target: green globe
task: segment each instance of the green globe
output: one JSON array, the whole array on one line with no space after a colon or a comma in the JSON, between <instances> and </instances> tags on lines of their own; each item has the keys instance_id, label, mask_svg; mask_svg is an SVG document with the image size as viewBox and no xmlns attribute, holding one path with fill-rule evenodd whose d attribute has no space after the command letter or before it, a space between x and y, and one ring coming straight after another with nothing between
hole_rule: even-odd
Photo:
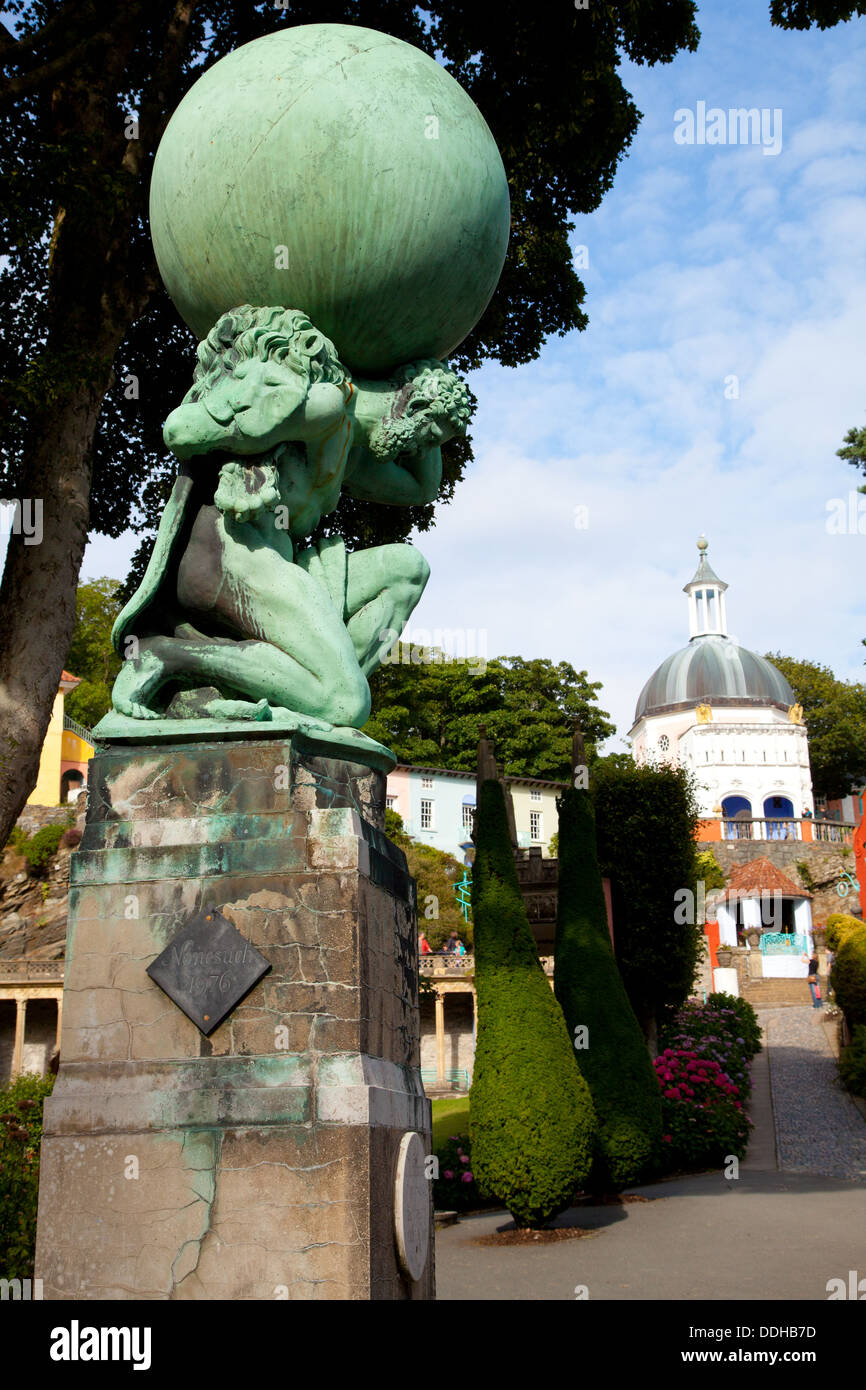
<instances>
[{"instance_id":1,"label":"green globe","mask_svg":"<svg viewBox=\"0 0 866 1390\"><path fill-rule=\"evenodd\" d=\"M509 197L505 171L490 130L469 96L439 64L416 48L381 32L347 25L315 24L286 28L247 44L219 61L196 82L172 116L157 152L151 188L151 231L159 270L178 311L200 339L223 312L244 303L298 308L334 342L343 361L357 373L377 373L421 357L445 358L475 326L494 292L505 257L509 228Z\"/></svg>"}]
</instances>

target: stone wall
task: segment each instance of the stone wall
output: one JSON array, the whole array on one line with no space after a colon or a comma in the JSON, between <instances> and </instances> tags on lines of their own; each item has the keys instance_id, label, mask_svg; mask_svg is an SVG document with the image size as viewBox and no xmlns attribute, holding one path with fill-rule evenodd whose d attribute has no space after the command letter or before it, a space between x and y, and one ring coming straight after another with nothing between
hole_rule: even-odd
<instances>
[{"instance_id":1,"label":"stone wall","mask_svg":"<svg viewBox=\"0 0 866 1390\"><path fill-rule=\"evenodd\" d=\"M855 891L843 899L837 894L836 886L845 871L854 874L854 855L850 847L819 842L740 840L700 843L699 848L711 850L727 879L733 868L759 858L766 858L789 877L799 887L806 887L798 871L798 863L805 864L814 882L812 912L814 922L825 923L831 913L842 911L860 915L859 899Z\"/></svg>"},{"instance_id":2,"label":"stone wall","mask_svg":"<svg viewBox=\"0 0 866 1390\"><path fill-rule=\"evenodd\" d=\"M466 1069L471 1080L474 1062L473 1007L472 996L468 993L448 992L445 996L445 1069ZM437 1051L434 1000L429 996L423 996L421 1002L421 1066L425 1071L437 1068Z\"/></svg>"}]
</instances>

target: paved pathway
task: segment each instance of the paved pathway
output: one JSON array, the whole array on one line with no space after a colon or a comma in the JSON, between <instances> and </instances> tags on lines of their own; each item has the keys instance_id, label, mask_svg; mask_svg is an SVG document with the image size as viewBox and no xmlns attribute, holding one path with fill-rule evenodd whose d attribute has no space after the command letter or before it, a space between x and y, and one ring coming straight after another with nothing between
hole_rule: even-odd
<instances>
[{"instance_id":1,"label":"paved pathway","mask_svg":"<svg viewBox=\"0 0 866 1390\"><path fill-rule=\"evenodd\" d=\"M823 1025L823 1013L808 1006L758 1010L769 1044L770 1077L780 1169L786 1172L818 1173L830 1177L866 1180L866 1120L839 1083L837 1063Z\"/></svg>"},{"instance_id":2,"label":"paved pathway","mask_svg":"<svg viewBox=\"0 0 866 1390\"><path fill-rule=\"evenodd\" d=\"M621 1207L577 1207L562 1215L556 1224L581 1226L592 1236L547 1246L497 1249L476 1245L475 1239L511 1224L507 1211L467 1218L436 1233L437 1298L447 1300L570 1300L583 1285L592 1299L826 1300L828 1279L848 1277L850 1269L865 1275L862 1232L866 1227L866 1119L838 1085L836 1062L819 1013L808 1006L759 1010L768 1043L754 1065L751 1113L756 1126L737 1182L710 1173L636 1189L654 1201Z\"/></svg>"}]
</instances>

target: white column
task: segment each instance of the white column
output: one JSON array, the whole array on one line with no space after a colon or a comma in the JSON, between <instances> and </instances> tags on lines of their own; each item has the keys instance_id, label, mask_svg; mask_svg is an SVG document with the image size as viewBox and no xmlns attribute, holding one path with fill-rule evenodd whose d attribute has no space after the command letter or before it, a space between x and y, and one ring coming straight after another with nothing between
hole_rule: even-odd
<instances>
[{"instance_id":1,"label":"white column","mask_svg":"<svg viewBox=\"0 0 866 1390\"><path fill-rule=\"evenodd\" d=\"M737 945L736 925L736 917L726 902L719 902L717 910L717 917L719 925L720 943L726 945L734 947Z\"/></svg>"},{"instance_id":2,"label":"white column","mask_svg":"<svg viewBox=\"0 0 866 1390\"><path fill-rule=\"evenodd\" d=\"M441 993L437 992L435 1000L435 1016L437 1055L437 1088L444 1088L446 1084L445 1053L444 1004L444 997Z\"/></svg>"},{"instance_id":3,"label":"white column","mask_svg":"<svg viewBox=\"0 0 866 1390\"><path fill-rule=\"evenodd\" d=\"M761 906L759 898L750 898L743 901L743 914L744 926L748 928L754 927L761 931L763 924L761 914Z\"/></svg>"},{"instance_id":4,"label":"white column","mask_svg":"<svg viewBox=\"0 0 866 1390\"><path fill-rule=\"evenodd\" d=\"M11 1073L10 1079L13 1080L21 1073L24 1038L26 1021L26 1010L27 1002L26 998L17 998L16 1003L16 1020Z\"/></svg>"}]
</instances>

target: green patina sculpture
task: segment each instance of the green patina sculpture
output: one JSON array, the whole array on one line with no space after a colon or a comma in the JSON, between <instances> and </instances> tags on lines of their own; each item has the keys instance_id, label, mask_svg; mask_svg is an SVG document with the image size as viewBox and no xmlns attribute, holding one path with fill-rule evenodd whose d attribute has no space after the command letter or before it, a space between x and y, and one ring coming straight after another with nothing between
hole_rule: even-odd
<instances>
[{"instance_id":1,"label":"green patina sculpture","mask_svg":"<svg viewBox=\"0 0 866 1390\"><path fill-rule=\"evenodd\" d=\"M336 504L343 486L356 497L407 506L433 500L441 480L441 443L463 428L470 414L466 389L454 374L432 360L405 365L387 382L352 381L331 344L299 311L245 306L222 316L199 349L194 385L165 424L166 443L183 462L143 583L117 620L114 643L126 658L113 690L114 709L134 719L195 715L216 718L268 718L274 708L304 714L334 725L360 727L370 713L368 678L421 596L429 570L417 548L397 543L350 554L338 537L297 552L295 540L307 536Z\"/></svg>"},{"instance_id":2,"label":"green patina sculpture","mask_svg":"<svg viewBox=\"0 0 866 1390\"><path fill-rule=\"evenodd\" d=\"M508 188L493 138L472 101L436 62L399 40L350 26L311 25L283 29L226 57L195 83L170 122L157 155L151 199L152 232L161 273L181 313L200 335L193 386L165 423L165 441L181 463L144 580L116 623L113 640L124 660L100 734L110 737L186 723L279 720L283 727L343 732L342 746L387 752L355 732L369 716L369 677L416 606L429 575L426 561L412 545L387 545L351 553L336 536L299 548L346 491L356 497L404 507L434 500L442 478L441 444L464 429L470 415L466 388L441 360L471 329L493 292L504 257L508 228Z\"/></svg>"}]
</instances>

